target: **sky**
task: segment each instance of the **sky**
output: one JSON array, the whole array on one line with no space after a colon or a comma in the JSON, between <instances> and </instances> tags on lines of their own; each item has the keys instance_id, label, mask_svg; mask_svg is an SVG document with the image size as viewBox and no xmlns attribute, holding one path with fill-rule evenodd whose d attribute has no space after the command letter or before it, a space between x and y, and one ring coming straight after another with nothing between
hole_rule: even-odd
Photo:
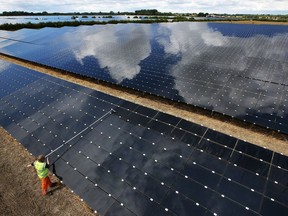
<instances>
[{"instance_id":1,"label":"sky","mask_svg":"<svg viewBox=\"0 0 288 216\"><path fill-rule=\"evenodd\" d=\"M234 14L238 13L259 14L288 14L288 0L210 0L136 0L64 0L4 0L0 1L0 14L4 11L17 11L40 12L46 11L49 12L110 12L110 11L117 12L133 12L140 9L156 9L161 12L197 13L201 12L214 13L223 13Z\"/></svg>"}]
</instances>

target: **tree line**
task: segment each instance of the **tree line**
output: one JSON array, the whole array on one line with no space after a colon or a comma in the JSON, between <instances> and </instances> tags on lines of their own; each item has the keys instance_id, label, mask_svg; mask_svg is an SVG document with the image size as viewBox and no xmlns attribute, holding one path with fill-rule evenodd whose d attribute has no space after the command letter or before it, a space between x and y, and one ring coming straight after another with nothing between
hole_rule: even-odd
<instances>
[{"instance_id":1,"label":"tree line","mask_svg":"<svg viewBox=\"0 0 288 216\"><path fill-rule=\"evenodd\" d=\"M0 13L0 15L5 16L27 16L38 15L36 16L43 15L48 15L48 12L45 11L41 12L35 12L37 13L33 12L19 11L3 11L1 15Z\"/></svg>"},{"instance_id":2,"label":"tree line","mask_svg":"<svg viewBox=\"0 0 288 216\"><path fill-rule=\"evenodd\" d=\"M31 16L50 15L154 15L165 16L174 15L170 12L166 13L159 12L158 10L154 9L149 10L143 9L141 10L137 10L134 12L119 12L121 11L116 12L112 11L108 12L100 12L102 11L96 12L77 12L59 13L60 12L48 13L47 11L39 12L35 12L17 11L5 11L1 13L0 12L0 16Z\"/></svg>"}]
</instances>

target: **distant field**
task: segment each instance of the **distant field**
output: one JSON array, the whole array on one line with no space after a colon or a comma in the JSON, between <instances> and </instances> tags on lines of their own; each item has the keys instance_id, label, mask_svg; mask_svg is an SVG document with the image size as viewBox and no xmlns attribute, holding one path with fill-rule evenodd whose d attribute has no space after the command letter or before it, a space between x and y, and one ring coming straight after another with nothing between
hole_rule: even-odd
<instances>
[{"instance_id":1,"label":"distant field","mask_svg":"<svg viewBox=\"0 0 288 216\"><path fill-rule=\"evenodd\" d=\"M270 21L251 21L247 20L243 21L245 20L241 21L241 20L239 21L217 21L215 22L226 23L231 23L246 24L256 24L260 25L264 24L275 25L288 25L288 22L284 22Z\"/></svg>"}]
</instances>

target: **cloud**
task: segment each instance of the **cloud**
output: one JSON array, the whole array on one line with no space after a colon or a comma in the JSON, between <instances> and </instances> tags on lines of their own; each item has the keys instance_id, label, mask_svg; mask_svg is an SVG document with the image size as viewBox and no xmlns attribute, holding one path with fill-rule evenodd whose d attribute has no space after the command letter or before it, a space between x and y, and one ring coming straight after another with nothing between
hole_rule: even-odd
<instances>
[{"instance_id":1,"label":"cloud","mask_svg":"<svg viewBox=\"0 0 288 216\"><path fill-rule=\"evenodd\" d=\"M162 12L198 12L202 11L212 13L263 13L269 11L272 13L287 13L287 2L283 0L259 0L251 1L245 0L241 1L231 0L217 0L213 1L203 0L190 1L186 0L181 1L173 0L165 0L161 1L141 0L137 1L127 0L116 1L118 0L75 0L77 1L64 0L60 1L56 0L29 0L25 1L19 0L8 0L0 2L0 12L5 11L12 11L16 10L33 11L63 12L82 12L86 11L88 12L93 11L97 12L102 11L134 11L138 9L157 9Z\"/></svg>"},{"instance_id":2,"label":"cloud","mask_svg":"<svg viewBox=\"0 0 288 216\"><path fill-rule=\"evenodd\" d=\"M151 51L150 38L149 39L150 29L149 25L117 25L117 32L114 25L106 25L98 28L79 28L73 35L67 34L66 37L66 41L72 41L73 51L77 60L78 60L81 64L86 57L91 56L97 60L101 68L107 68L111 77L119 83L126 79L133 79L140 71L139 63L150 55ZM75 37L72 36L76 34L78 38L81 38L81 43L75 47Z\"/></svg>"},{"instance_id":3,"label":"cloud","mask_svg":"<svg viewBox=\"0 0 288 216\"><path fill-rule=\"evenodd\" d=\"M174 55L180 57L179 61L169 68L169 74L174 77L174 89L178 91L179 95L184 98L185 102L225 113L234 116L244 115L249 108L260 109L264 112L273 113L273 103L279 103L277 96L278 87L269 89L269 94L276 98L268 97L262 102L258 103L258 93L266 94L267 83L271 81L278 83L285 82L280 78L288 70L286 62L287 52L283 44L287 37L286 33L267 36L259 34L248 37L242 37L231 35L224 35L218 30L213 29L206 23L168 23L158 25L152 32L149 25L117 25L116 29L113 25L100 26L96 28L86 27L79 28L76 32L66 34L68 40L72 38L71 44L76 58L80 63L88 56L96 58L101 68L107 68L112 78L119 84L126 79L132 80L140 71L139 63L151 54L150 35L155 35L157 42L163 46L166 56ZM78 46L76 38L71 35L76 35L81 38Z\"/></svg>"},{"instance_id":4,"label":"cloud","mask_svg":"<svg viewBox=\"0 0 288 216\"><path fill-rule=\"evenodd\" d=\"M163 45L166 55L174 55L181 56L181 60L170 68L170 73L175 79L175 83L174 87L187 103L199 106L204 107L234 116L244 115L248 109L253 107L268 113L274 112L273 108L281 101L278 93L280 85L269 88L272 84L266 84L271 81L278 83L285 83L286 72L288 69L288 64L286 64L287 50L284 49L285 45L280 43L286 42L287 33L277 34L271 37L262 35L257 35L249 37L224 36L220 31L212 30L207 23L178 23L168 25L164 24L160 24L159 34L161 35L164 31L169 32L170 36L157 40ZM262 93L263 101L259 103L258 98L260 92ZM267 88L269 89L269 95L274 97L265 97ZM283 81L280 76L284 76Z\"/></svg>"},{"instance_id":5,"label":"cloud","mask_svg":"<svg viewBox=\"0 0 288 216\"><path fill-rule=\"evenodd\" d=\"M0 61L0 74L6 72L6 69L10 67L11 64L5 61L1 60Z\"/></svg>"}]
</instances>

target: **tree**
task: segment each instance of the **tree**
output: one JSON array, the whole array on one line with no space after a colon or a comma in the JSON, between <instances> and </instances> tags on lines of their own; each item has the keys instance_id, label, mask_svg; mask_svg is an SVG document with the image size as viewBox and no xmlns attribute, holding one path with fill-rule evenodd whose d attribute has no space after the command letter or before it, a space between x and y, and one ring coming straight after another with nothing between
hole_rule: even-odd
<instances>
[{"instance_id":1,"label":"tree","mask_svg":"<svg viewBox=\"0 0 288 216\"><path fill-rule=\"evenodd\" d=\"M159 14L158 10L154 9L149 10L143 9L141 10L137 10L136 9L135 14L142 15L155 15Z\"/></svg>"},{"instance_id":2,"label":"tree","mask_svg":"<svg viewBox=\"0 0 288 216\"><path fill-rule=\"evenodd\" d=\"M200 17L205 17L209 14L207 13L200 12L200 14L199 12L197 16Z\"/></svg>"}]
</instances>

